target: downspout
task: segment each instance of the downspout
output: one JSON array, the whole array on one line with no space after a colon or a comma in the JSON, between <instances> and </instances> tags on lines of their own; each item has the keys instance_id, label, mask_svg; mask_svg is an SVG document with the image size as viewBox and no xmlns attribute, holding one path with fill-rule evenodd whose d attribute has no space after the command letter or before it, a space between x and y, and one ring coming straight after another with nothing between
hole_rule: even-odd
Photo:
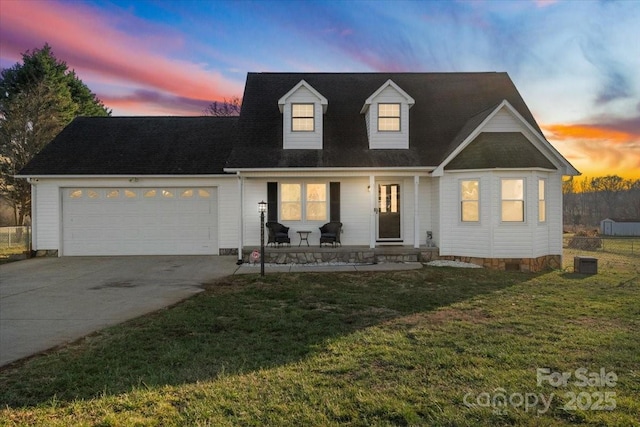
<instances>
[{"instance_id":1,"label":"downspout","mask_svg":"<svg viewBox=\"0 0 640 427\"><path fill-rule=\"evenodd\" d=\"M37 187L36 183L39 181L36 179L28 178L28 181L31 185L31 225L29 235L28 247L27 249L29 252L28 257L32 257L32 251L34 250L33 245L36 235L36 226L37 192Z\"/></svg>"},{"instance_id":2,"label":"downspout","mask_svg":"<svg viewBox=\"0 0 640 427\"><path fill-rule=\"evenodd\" d=\"M240 266L243 262L243 235L244 225L243 216L244 194L244 179L239 171L236 172L238 179L239 208L238 223L238 258L236 264Z\"/></svg>"},{"instance_id":3,"label":"downspout","mask_svg":"<svg viewBox=\"0 0 640 427\"><path fill-rule=\"evenodd\" d=\"M414 178L414 248L418 249L420 246L420 232L419 225L420 227L420 222L419 211L420 213L419 204L419 181L420 179L418 175L415 175Z\"/></svg>"}]
</instances>

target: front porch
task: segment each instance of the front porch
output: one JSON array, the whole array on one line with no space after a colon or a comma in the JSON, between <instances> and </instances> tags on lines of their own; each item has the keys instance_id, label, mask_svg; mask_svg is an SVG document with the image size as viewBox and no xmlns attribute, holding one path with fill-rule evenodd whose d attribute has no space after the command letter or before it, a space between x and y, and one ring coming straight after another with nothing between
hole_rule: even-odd
<instances>
[{"instance_id":1,"label":"front porch","mask_svg":"<svg viewBox=\"0 0 640 427\"><path fill-rule=\"evenodd\" d=\"M265 262L271 264L311 264L334 263L359 264L369 264L428 261L439 258L439 251L437 247L429 247L425 246L418 248L410 246L384 246L373 248L366 246L345 246L336 247L298 246L265 247ZM248 263L252 262L251 254L255 250L260 251L260 247L244 247L243 252L243 262Z\"/></svg>"}]
</instances>

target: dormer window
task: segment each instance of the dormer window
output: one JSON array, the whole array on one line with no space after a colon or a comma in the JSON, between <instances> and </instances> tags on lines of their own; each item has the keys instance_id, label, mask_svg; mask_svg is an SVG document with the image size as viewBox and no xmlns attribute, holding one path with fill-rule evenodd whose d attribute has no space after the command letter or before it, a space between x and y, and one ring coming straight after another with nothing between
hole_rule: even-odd
<instances>
[{"instance_id":1,"label":"dormer window","mask_svg":"<svg viewBox=\"0 0 640 427\"><path fill-rule=\"evenodd\" d=\"M314 104L309 103L307 104L292 104L292 132L313 132L315 127L314 125L315 121L314 116Z\"/></svg>"},{"instance_id":2,"label":"dormer window","mask_svg":"<svg viewBox=\"0 0 640 427\"><path fill-rule=\"evenodd\" d=\"M279 109L282 114L283 126L283 149L322 149L323 145L323 117L327 110L328 103L327 99L309 84L304 80L302 80L277 101Z\"/></svg>"},{"instance_id":3,"label":"dormer window","mask_svg":"<svg viewBox=\"0 0 640 427\"><path fill-rule=\"evenodd\" d=\"M414 99L390 79L383 84L365 101L360 113L364 115L370 149L409 149L409 110L415 103Z\"/></svg>"},{"instance_id":4,"label":"dormer window","mask_svg":"<svg viewBox=\"0 0 640 427\"><path fill-rule=\"evenodd\" d=\"M399 132L401 120L400 119L400 113L401 109L399 103L379 103L378 106L378 131L389 132Z\"/></svg>"}]
</instances>

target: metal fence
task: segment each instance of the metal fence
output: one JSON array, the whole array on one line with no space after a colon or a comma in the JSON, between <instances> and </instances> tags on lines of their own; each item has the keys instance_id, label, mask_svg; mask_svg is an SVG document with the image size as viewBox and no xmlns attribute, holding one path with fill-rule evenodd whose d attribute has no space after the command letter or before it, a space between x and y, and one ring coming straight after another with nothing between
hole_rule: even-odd
<instances>
[{"instance_id":1,"label":"metal fence","mask_svg":"<svg viewBox=\"0 0 640 427\"><path fill-rule=\"evenodd\" d=\"M27 226L23 226L19 227L0 227L0 251L22 252L28 250L30 246L31 227Z\"/></svg>"},{"instance_id":2,"label":"metal fence","mask_svg":"<svg viewBox=\"0 0 640 427\"><path fill-rule=\"evenodd\" d=\"M564 240L564 263L563 268L569 271L573 271L574 256L585 256L597 258L598 270L623 271L634 271L640 274L640 237L587 236L581 236L565 235Z\"/></svg>"}]
</instances>

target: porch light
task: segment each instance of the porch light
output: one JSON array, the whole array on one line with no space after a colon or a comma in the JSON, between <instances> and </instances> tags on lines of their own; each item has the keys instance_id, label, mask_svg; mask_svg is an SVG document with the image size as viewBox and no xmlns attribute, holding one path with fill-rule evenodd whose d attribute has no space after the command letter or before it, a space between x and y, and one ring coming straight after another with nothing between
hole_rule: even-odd
<instances>
[{"instance_id":1,"label":"porch light","mask_svg":"<svg viewBox=\"0 0 640 427\"><path fill-rule=\"evenodd\" d=\"M265 248L264 243L264 217L267 210L267 203L263 201L258 203L258 211L260 214L261 227L260 225L261 237L260 239L261 243L260 257L261 271L261 276L265 276L264 261L264 252Z\"/></svg>"}]
</instances>

